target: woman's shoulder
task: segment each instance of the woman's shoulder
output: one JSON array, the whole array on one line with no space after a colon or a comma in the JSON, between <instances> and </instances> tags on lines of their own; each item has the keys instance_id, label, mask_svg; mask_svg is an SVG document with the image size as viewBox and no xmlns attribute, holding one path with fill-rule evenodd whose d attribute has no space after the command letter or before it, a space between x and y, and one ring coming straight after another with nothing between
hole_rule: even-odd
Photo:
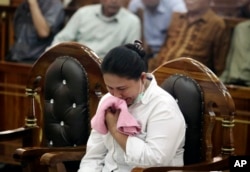
<instances>
[{"instance_id":1,"label":"woman's shoulder","mask_svg":"<svg viewBox=\"0 0 250 172\"><path fill-rule=\"evenodd\" d=\"M151 96L150 96L152 100L151 99L151 103L153 101L157 103L155 104L176 104L176 101L172 95L161 87L162 86L157 85L155 86L154 87L152 93L151 91Z\"/></svg>"}]
</instances>

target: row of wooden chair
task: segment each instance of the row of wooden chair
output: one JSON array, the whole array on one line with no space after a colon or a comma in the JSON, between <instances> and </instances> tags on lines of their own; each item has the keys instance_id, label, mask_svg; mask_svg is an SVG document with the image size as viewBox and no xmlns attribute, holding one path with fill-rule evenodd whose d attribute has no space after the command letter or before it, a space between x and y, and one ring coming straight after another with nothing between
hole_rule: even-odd
<instances>
[{"instance_id":1,"label":"row of wooden chair","mask_svg":"<svg viewBox=\"0 0 250 172\"><path fill-rule=\"evenodd\" d=\"M66 42L55 46L44 53L33 66L28 77L26 91L27 97L30 101L29 112L25 120L25 125L17 129L0 132L0 141L12 140L18 138L22 139L23 143L13 154L14 159L22 165L24 171L58 171L62 172L67 171L76 171L79 166L79 162L84 154L86 147L85 147L90 128L89 121L95 112L100 97L107 92L100 69L100 61L93 51L87 47L78 43ZM180 58L161 65L153 72L159 84L173 95L177 99L185 117L188 126L185 150L185 167L153 167L148 169L136 168L132 171L164 171L177 169L196 170L227 170L229 167L228 157L234 154L233 130L235 109L233 100L224 84L220 82L216 75L204 65L190 58ZM214 127L218 121L214 119L219 116L223 119L219 123L221 126L216 132ZM214 140L213 134L216 133L219 140ZM220 157L218 161L214 162L214 157Z\"/></svg>"}]
</instances>

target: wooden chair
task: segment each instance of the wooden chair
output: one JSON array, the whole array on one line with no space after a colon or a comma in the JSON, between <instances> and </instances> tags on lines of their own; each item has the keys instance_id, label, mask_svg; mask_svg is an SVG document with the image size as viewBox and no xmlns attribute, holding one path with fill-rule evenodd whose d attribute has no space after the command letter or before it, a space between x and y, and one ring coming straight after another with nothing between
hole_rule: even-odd
<instances>
[{"instance_id":1,"label":"wooden chair","mask_svg":"<svg viewBox=\"0 0 250 172\"><path fill-rule=\"evenodd\" d=\"M21 163L23 167L23 171L46 171L45 166L40 166L40 156L47 152L59 152L68 151L67 156L71 156L71 150L81 156L85 153L85 147L89 134L89 120L95 112L102 93L106 91L100 68L100 60L92 50L85 46L74 42L66 42L57 45L51 48L42 55L35 63L32 68L27 82L26 93L30 101L30 111L25 120L25 126L13 131L2 132L0 136L0 140L16 138L18 136L23 139L23 147L16 150L14 154L14 159ZM57 164L57 168L66 170L68 166L73 168L74 164L70 163L61 164Z\"/></svg>"},{"instance_id":2,"label":"wooden chair","mask_svg":"<svg viewBox=\"0 0 250 172\"><path fill-rule=\"evenodd\" d=\"M229 156L234 154L233 133L234 119L235 109L233 100L227 89L224 85L212 71L196 60L189 58L181 58L166 62L153 71L157 81L162 87L173 95L178 101L178 103L184 115L187 124L187 128L184 157L184 166L180 167L164 167L138 168L134 168L131 172L164 172L172 170L210 171L225 170L229 169ZM196 100L199 100L199 96L195 95L193 96L191 92L195 92L190 80L198 84L201 90L203 99L203 117L198 118L195 120L201 120L202 128L199 128L199 122L193 127L189 125L195 117L195 113L192 108L195 107L201 108L195 105ZM195 142L195 140L190 141L197 132L201 134L200 143ZM217 130L214 129L216 123L220 123L221 127ZM217 119L219 118L223 119L220 121ZM192 147L196 144L196 148ZM188 113L191 112L191 117Z\"/></svg>"}]
</instances>

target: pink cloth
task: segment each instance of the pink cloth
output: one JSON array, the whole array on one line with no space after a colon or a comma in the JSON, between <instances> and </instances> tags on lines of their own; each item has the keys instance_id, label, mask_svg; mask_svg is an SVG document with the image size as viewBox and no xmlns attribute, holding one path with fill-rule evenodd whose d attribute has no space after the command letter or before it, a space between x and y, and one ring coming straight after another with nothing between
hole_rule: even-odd
<instances>
[{"instance_id":1,"label":"pink cloth","mask_svg":"<svg viewBox=\"0 0 250 172\"><path fill-rule=\"evenodd\" d=\"M125 101L114 96L110 95L100 104L94 117L92 118L91 123L92 128L102 134L106 134L108 131L106 127L105 120L105 110L109 108L109 107L113 107L116 109L120 109L120 112L119 117L117 123L117 127L118 131L127 135L135 135L141 132L141 127L136 120L128 111L127 105Z\"/></svg>"}]
</instances>

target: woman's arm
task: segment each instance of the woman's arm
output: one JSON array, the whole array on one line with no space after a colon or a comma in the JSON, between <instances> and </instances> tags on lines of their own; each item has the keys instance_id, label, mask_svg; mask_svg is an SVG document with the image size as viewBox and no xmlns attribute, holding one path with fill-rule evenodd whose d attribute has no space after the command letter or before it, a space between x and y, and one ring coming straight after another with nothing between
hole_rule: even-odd
<instances>
[{"instance_id":1,"label":"woman's arm","mask_svg":"<svg viewBox=\"0 0 250 172\"><path fill-rule=\"evenodd\" d=\"M144 113L150 113L149 118L146 119L146 124L144 121L145 128L141 136L136 137L134 136L129 136L127 140L126 149L126 162L132 166L147 167L151 166L168 165L183 165L183 158L182 156L184 143L185 133L185 121L178 107L177 107L172 100L172 104L170 101L167 106L166 103L158 103L153 105L152 101L149 108L144 108L146 109L141 115Z\"/></svg>"},{"instance_id":2,"label":"woman's arm","mask_svg":"<svg viewBox=\"0 0 250 172\"><path fill-rule=\"evenodd\" d=\"M106 121L107 127L110 133L117 142L121 147L124 151L125 153L126 151L126 145L128 137L128 136L122 133L117 130L117 123L120 111L119 110L115 110L115 112L111 112L111 111L109 108L106 112Z\"/></svg>"},{"instance_id":3,"label":"woman's arm","mask_svg":"<svg viewBox=\"0 0 250 172\"><path fill-rule=\"evenodd\" d=\"M101 172L104 164L104 159L107 152L107 150L104 144L102 135L97 132L98 131L92 130L90 136L88 140L86 153L82 159L80 165L78 172Z\"/></svg>"}]
</instances>

